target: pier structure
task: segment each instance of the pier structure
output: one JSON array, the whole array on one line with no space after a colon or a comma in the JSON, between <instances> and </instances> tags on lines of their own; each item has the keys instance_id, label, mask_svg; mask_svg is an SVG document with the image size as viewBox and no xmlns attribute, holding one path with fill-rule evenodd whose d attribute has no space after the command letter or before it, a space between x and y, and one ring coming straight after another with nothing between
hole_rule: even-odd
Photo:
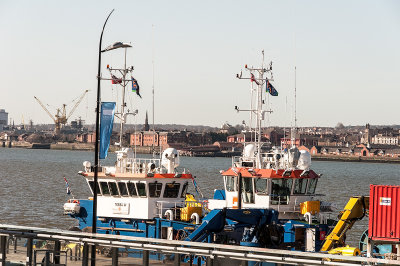
<instances>
[{"instance_id":1,"label":"pier structure","mask_svg":"<svg viewBox=\"0 0 400 266\"><path fill-rule=\"evenodd\" d=\"M149 238L131 237L118 235L96 234L82 232L0 224L0 266L11 263L7 257L16 257L12 250L17 251L16 239L20 238L25 239L26 250L20 257L26 266L41 265L77 265L88 266L90 261L89 249L94 246L98 251L105 248L109 250L109 256L97 257L96 264L101 265L117 265L121 264L140 265L226 265L226 261L231 265L248 265L250 261L257 262L267 262L279 265L363 265L377 264L400 265L400 260L393 260L351 256L345 256L322 253L306 252L227 245ZM132 252L140 253L140 258L122 257L123 252L127 253ZM151 261L155 254L162 254L164 258L162 262ZM41 241L54 243L50 246L40 246ZM71 245L75 246L75 256L73 256ZM10 239L14 239L12 244Z\"/></svg>"}]
</instances>

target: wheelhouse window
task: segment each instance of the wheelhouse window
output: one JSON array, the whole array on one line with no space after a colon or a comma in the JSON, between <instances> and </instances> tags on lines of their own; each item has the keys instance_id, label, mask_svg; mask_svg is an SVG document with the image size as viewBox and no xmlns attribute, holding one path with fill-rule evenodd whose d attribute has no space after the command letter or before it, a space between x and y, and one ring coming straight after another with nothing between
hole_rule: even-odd
<instances>
[{"instance_id":1,"label":"wheelhouse window","mask_svg":"<svg viewBox=\"0 0 400 266\"><path fill-rule=\"evenodd\" d=\"M139 196L141 197L145 197L147 196L146 191L146 187L145 183L140 183L140 182L136 184L137 189L138 193Z\"/></svg>"},{"instance_id":2,"label":"wheelhouse window","mask_svg":"<svg viewBox=\"0 0 400 266\"><path fill-rule=\"evenodd\" d=\"M156 197L160 197L162 188L162 183L155 182L153 183L149 183L149 197L155 198Z\"/></svg>"},{"instance_id":3,"label":"wheelhouse window","mask_svg":"<svg viewBox=\"0 0 400 266\"><path fill-rule=\"evenodd\" d=\"M254 203L254 197L253 182L253 178L242 178L243 185L242 188L242 192L243 202L246 203Z\"/></svg>"},{"instance_id":4,"label":"wheelhouse window","mask_svg":"<svg viewBox=\"0 0 400 266\"><path fill-rule=\"evenodd\" d=\"M181 194L181 198L186 198L186 195L188 186L188 182L186 182L183 186Z\"/></svg>"},{"instance_id":5,"label":"wheelhouse window","mask_svg":"<svg viewBox=\"0 0 400 266\"><path fill-rule=\"evenodd\" d=\"M229 192L235 191L235 178L236 180L235 176L227 176L225 177L226 191L231 191Z\"/></svg>"},{"instance_id":6,"label":"wheelhouse window","mask_svg":"<svg viewBox=\"0 0 400 266\"><path fill-rule=\"evenodd\" d=\"M94 181L89 181L89 184L92 191L93 194L94 192ZM96 190L97 194L98 194L102 193L100 191L99 185L100 184L96 183Z\"/></svg>"},{"instance_id":7,"label":"wheelhouse window","mask_svg":"<svg viewBox=\"0 0 400 266\"><path fill-rule=\"evenodd\" d=\"M110 182L108 183L109 185L110 191L112 196L119 196L119 190L118 192L117 184L114 182Z\"/></svg>"},{"instance_id":8,"label":"wheelhouse window","mask_svg":"<svg viewBox=\"0 0 400 266\"><path fill-rule=\"evenodd\" d=\"M294 189L293 194L305 194L306 192L307 183L307 179L301 178L296 178L294 184Z\"/></svg>"},{"instance_id":9,"label":"wheelhouse window","mask_svg":"<svg viewBox=\"0 0 400 266\"><path fill-rule=\"evenodd\" d=\"M125 197L129 196L128 193L128 191L127 186L125 182L118 182L118 184L117 182L120 193L121 196Z\"/></svg>"},{"instance_id":10,"label":"wheelhouse window","mask_svg":"<svg viewBox=\"0 0 400 266\"><path fill-rule=\"evenodd\" d=\"M259 178L255 180L255 192L258 194L267 194L267 184L268 180L264 178Z\"/></svg>"},{"instance_id":11,"label":"wheelhouse window","mask_svg":"<svg viewBox=\"0 0 400 266\"><path fill-rule=\"evenodd\" d=\"M317 186L317 180L318 182L317 178L312 178L314 179L309 179L308 190L307 189L307 194L315 194L316 184Z\"/></svg>"},{"instance_id":12,"label":"wheelhouse window","mask_svg":"<svg viewBox=\"0 0 400 266\"><path fill-rule=\"evenodd\" d=\"M164 193L163 197L166 198L177 198L179 194L180 184L178 183L167 183L165 187Z\"/></svg>"},{"instance_id":13,"label":"wheelhouse window","mask_svg":"<svg viewBox=\"0 0 400 266\"><path fill-rule=\"evenodd\" d=\"M291 191L292 184L293 180L289 178L275 178L271 180L271 204L278 204L287 205L289 201L289 198Z\"/></svg>"},{"instance_id":14,"label":"wheelhouse window","mask_svg":"<svg viewBox=\"0 0 400 266\"><path fill-rule=\"evenodd\" d=\"M129 182L128 184L127 182L128 191L130 196L133 197L137 197L138 193L137 192L135 183L131 182Z\"/></svg>"},{"instance_id":15,"label":"wheelhouse window","mask_svg":"<svg viewBox=\"0 0 400 266\"><path fill-rule=\"evenodd\" d=\"M100 186L102 194L105 195L110 195L110 192L107 182L100 182Z\"/></svg>"}]
</instances>

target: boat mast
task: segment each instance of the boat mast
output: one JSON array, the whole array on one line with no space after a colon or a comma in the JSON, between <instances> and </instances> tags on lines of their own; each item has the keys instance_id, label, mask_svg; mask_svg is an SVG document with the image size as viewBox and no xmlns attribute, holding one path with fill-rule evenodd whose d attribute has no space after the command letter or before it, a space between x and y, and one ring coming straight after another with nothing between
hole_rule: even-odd
<instances>
[{"instance_id":1,"label":"boat mast","mask_svg":"<svg viewBox=\"0 0 400 266\"><path fill-rule=\"evenodd\" d=\"M119 145L122 150L123 132L123 128L125 121L126 117L125 112L125 104L126 106L125 99L125 93L127 81L126 82L126 77L127 71L126 64L127 48L125 48L124 67L125 68L121 71L122 73L122 78L123 82L122 83L123 89L122 98L121 109L120 130L120 134Z\"/></svg>"},{"instance_id":2,"label":"boat mast","mask_svg":"<svg viewBox=\"0 0 400 266\"><path fill-rule=\"evenodd\" d=\"M265 111L262 107L263 103L262 97L263 95L263 88L268 78L267 78L266 74L269 73L271 74L271 81L272 79L272 62L267 70L264 66L264 51L262 51L262 61L261 68L249 68L246 64L245 68L250 72L250 78L245 78L238 74L237 73L237 78L242 79L249 79L253 82L255 82L257 86L257 108L255 109L251 106L251 110L240 110L237 106L235 107L236 111L246 111L255 112L257 120L255 132L256 133L256 137L254 141L257 151L255 163L256 163L255 168L261 168L261 164L262 160L261 155L261 149L262 145L261 141L262 133L262 121L264 118L266 112L271 113L273 112L270 110ZM252 72L258 72L257 78Z\"/></svg>"}]
</instances>

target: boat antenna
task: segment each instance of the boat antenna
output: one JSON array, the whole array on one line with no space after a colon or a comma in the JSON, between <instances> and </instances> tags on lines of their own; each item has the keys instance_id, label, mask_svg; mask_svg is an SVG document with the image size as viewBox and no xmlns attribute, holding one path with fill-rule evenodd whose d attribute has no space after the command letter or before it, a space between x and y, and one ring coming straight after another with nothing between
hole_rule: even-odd
<instances>
[{"instance_id":1,"label":"boat antenna","mask_svg":"<svg viewBox=\"0 0 400 266\"><path fill-rule=\"evenodd\" d=\"M292 127L291 137L292 147L295 146L296 137L297 129L297 88L296 75L296 71L297 69L295 65L295 76L294 93L294 127Z\"/></svg>"},{"instance_id":2,"label":"boat antenna","mask_svg":"<svg viewBox=\"0 0 400 266\"><path fill-rule=\"evenodd\" d=\"M153 133L155 130L155 125L154 127L155 119L155 110L154 106L155 96L155 59L154 50L155 52L154 43L154 24L152 24L152 119Z\"/></svg>"},{"instance_id":3,"label":"boat antenna","mask_svg":"<svg viewBox=\"0 0 400 266\"><path fill-rule=\"evenodd\" d=\"M154 149L155 143L155 103L154 105L155 101L155 58L154 38L154 24L152 24L152 128L153 132L152 151L153 157L154 159L155 151Z\"/></svg>"}]
</instances>

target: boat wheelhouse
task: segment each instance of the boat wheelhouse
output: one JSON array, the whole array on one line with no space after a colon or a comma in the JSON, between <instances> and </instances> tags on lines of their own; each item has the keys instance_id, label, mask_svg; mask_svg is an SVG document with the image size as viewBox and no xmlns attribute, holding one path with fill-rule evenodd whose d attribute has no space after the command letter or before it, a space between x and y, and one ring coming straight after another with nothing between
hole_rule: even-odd
<instances>
[{"instance_id":1,"label":"boat wheelhouse","mask_svg":"<svg viewBox=\"0 0 400 266\"><path fill-rule=\"evenodd\" d=\"M309 168L310 157L309 153L295 149L287 151L263 154L261 168L255 168L257 158L248 156L234 157L232 167L225 171L221 171L221 175L223 176L224 188L223 192L218 192L220 196L209 201L209 209L226 208L261 208L274 209L279 210L279 219L299 219L304 217L301 211L301 203L306 202L314 201L317 183L320 176Z\"/></svg>"},{"instance_id":2,"label":"boat wheelhouse","mask_svg":"<svg viewBox=\"0 0 400 266\"><path fill-rule=\"evenodd\" d=\"M99 207L98 212L99 219L105 218L136 219L148 219L168 217L170 219L174 219L180 215L179 209L184 207L185 203L188 186L193 176L184 169L181 174L174 169L179 166L179 157L178 152L174 149L169 149L165 150L162 156L163 159L154 159L132 158L127 156L132 151L129 149L125 149L118 153L116 167L103 167L98 174L98 182L94 185L94 173L89 162L84 162L85 170L79 173L86 179L92 193L97 189Z\"/></svg>"}]
</instances>

